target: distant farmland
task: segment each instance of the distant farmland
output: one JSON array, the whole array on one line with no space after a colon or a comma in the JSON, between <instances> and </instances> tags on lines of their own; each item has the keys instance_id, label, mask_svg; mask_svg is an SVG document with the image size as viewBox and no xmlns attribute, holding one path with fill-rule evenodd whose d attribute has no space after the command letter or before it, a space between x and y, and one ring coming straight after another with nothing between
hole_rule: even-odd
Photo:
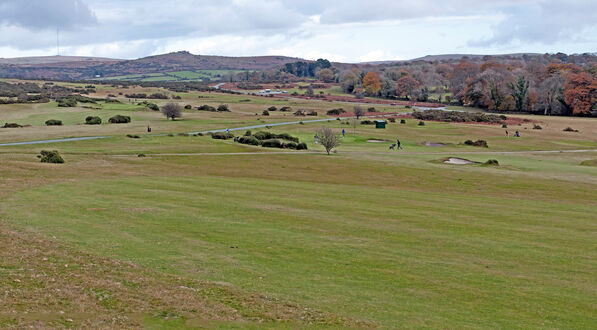
<instances>
[{"instance_id":1,"label":"distant farmland","mask_svg":"<svg viewBox=\"0 0 597 330\"><path fill-rule=\"evenodd\" d=\"M131 81L204 81L222 80L220 79L226 75L232 75L250 70L198 70L192 71L186 70L188 71L179 71L159 73L136 74L99 78L95 80L108 80Z\"/></svg>"}]
</instances>

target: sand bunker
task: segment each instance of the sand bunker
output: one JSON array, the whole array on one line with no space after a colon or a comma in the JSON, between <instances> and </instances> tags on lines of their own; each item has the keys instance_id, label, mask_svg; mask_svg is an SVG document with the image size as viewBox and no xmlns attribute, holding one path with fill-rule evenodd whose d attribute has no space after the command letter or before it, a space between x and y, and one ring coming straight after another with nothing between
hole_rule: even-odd
<instances>
[{"instance_id":1,"label":"sand bunker","mask_svg":"<svg viewBox=\"0 0 597 330\"><path fill-rule=\"evenodd\" d=\"M374 139L370 139L368 140L367 141L367 142L376 143L383 143L392 142L388 140Z\"/></svg>"},{"instance_id":2,"label":"sand bunker","mask_svg":"<svg viewBox=\"0 0 597 330\"><path fill-rule=\"evenodd\" d=\"M449 164L463 165L470 164L475 164L478 162L471 161L466 159L451 157L444 161L444 163Z\"/></svg>"}]
</instances>

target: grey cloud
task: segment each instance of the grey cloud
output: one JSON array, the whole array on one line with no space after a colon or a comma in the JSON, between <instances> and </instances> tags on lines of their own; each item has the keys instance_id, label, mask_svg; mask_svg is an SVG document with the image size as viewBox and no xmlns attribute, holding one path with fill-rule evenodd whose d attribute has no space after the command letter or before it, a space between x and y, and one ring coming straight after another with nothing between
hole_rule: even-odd
<instances>
[{"instance_id":1,"label":"grey cloud","mask_svg":"<svg viewBox=\"0 0 597 330\"><path fill-rule=\"evenodd\" d=\"M555 1L549 0L512 7L506 9L507 18L493 27L493 35L489 38L470 41L469 45L482 47L486 46L512 44L516 42L523 43L534 43L553 44L560 41L566 41L586 38L582 36L595 37L589 33L585 33L587 29L597 29L597 2L593 1L572 0L564 1Z\"/></svg>"},{"instance_id":2,"label":"grey cloud","mask_svg":"<svg viewBox=\"0 0 597 330\"><path fill-rule=\"evenodd\" d=\"M73 29L77 27L86 26L96 23L96 19L94 14L88 6L80 0L3 0L0 3L0 24L22 27L28 29L36 30L61 28L62 29Z\"/></svg>"}]
</instances>

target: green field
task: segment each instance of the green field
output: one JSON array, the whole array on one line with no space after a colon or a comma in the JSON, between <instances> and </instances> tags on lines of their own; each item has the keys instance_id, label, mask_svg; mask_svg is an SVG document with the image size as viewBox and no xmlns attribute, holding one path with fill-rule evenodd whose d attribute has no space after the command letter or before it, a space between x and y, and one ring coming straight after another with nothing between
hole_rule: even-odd
<instances>
[{"instance_id":1,"label":"green field","mask_svg":"<svg viewBox=\"0 0 597 330\"><path fill-rule=\"evenodd\" d=\"M0 106L0 122L18 122L32 127L0 130L0 143L77 136L109 136L99 140L0 147L0 289L6 297L0 301L0 327L108 327L191 328L196 327L249 328L345 327L422 328L595 328L597 324L597 212L596 120L587 118L522 117L540 122L544 129L533 130L531 120L509 128L521 131L522 138L506 138L500 125L427 122L425 127L408 118L406 124L388 123L386 130L339 120L256 129L291 134L308 144L309 152L255 147L203 136L169 136L165 134L311 119L277 111L261 117L261 111L272 105L314 110L324 119L326 110L353 105L312 100L289 100L239 95L194 92L181 94L181 104L229 104L231 113L212 113L186 109L181 120L167 121L159 112L147 111L121 98L122 104L101 104L92 108L56 108L56 104ZM321 126L348 133L335 153L328 156L312 137ZM80 123L90 113L106 119L118 113L132 116L132 124L88 126ZM66 161L65 165L41 164L35 156L42 149L58 149ZM453 165L442 163L448 157L461 157L481 164ZM466 139L485 139L490 148L464 146ZM63 127L44 127L44 121L51 118L64 120ZM387 147L399 137L405 150L391 151ZM498 159L500 166L483 166L488 159ZM145 135L148 122L159 135ZM96 96L119 91L106 86ZM375 105L381 111L406 110ZM578 129L578 133L562 132L568 126ZM125 134L140 134L140 139L127 138ZM426 142L441 143L442 147L429 147Z\"/></svg>"},{"instance_id":2,"label":"green field","mask_svg":"<svg viewBox=\"0 0 597 330\"><path fill-rule=\"evenodd\" d=\"M107 80L140 81L148 82L153 81L217 81L225 75L235 74L245 72L245 70L196 70L194 71L178 71L159 73L137 74L114 76L101 78L97 78L98 81Z\"/></svg>"}]
</instances>

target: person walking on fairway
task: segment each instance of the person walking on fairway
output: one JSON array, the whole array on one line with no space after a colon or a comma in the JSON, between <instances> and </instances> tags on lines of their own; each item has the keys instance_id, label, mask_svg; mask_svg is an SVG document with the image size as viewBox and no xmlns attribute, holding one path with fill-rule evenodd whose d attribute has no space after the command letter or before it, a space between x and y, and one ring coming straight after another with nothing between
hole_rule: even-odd
<instances>
[{"instance_id":1,"label":"person walking on fairway","mask_svg":"<svg viewBox=\"0 0 597 330\"><path fill-rule=\"evenodd\" d=\"M316 133L314 137L315 144L318 144L318 136Z\"/></svg>"},{"instance_id":2,"label":"person walking on fairway","mask_svg":"<svg viewBox=\"0 0 597 330\"><path fill-rule=\"evenodd\" d=\"M396 148L396 150L403 149L401 146L401 143L399 139L397 139Z\"/></svg>"},{"instance_id":3,"label":"person walking on fairway","mask_svg":"<svg viewBox=\"0 0 597 330\"><path fill-rule=\"evenodd\" d=\"M345 136L345 129L342 129L342 135L344 139Z\"/></svg>"}]
</instances>

